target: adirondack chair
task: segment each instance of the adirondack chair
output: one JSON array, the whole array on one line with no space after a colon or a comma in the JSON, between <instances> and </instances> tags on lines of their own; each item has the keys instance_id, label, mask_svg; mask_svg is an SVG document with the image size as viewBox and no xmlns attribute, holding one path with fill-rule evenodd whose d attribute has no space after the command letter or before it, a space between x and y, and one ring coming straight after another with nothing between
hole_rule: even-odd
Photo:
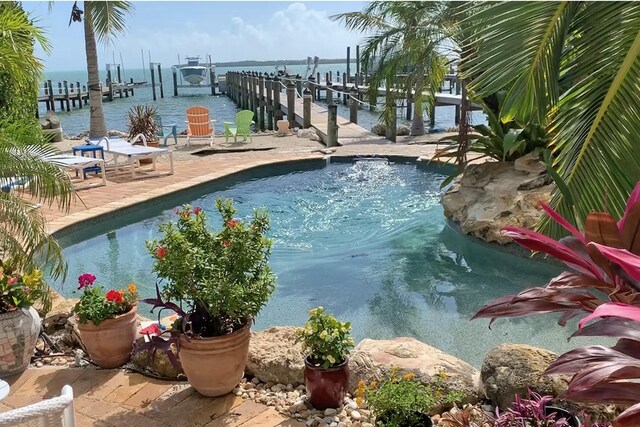
<instances>
[{"instance_id":1,"label":"adirondack chair","mask_svg":"<svg viewBox=\"0 0 640 427\"><path fill-rule=\"evenodd\" d=\"M217 121L209 118L209 110L205 107L197 106L187 108L187 118L186 122L187 126L187 145L190 145L190 139L209 139L209 145L212 147L215 139L215 130L213 124Z\"/></svg>"},{"instance_id":2,"label":"adirondack chair","mask_svg":"<svg viewBox=\"0 0 640 427\"><path fill-rule=\"evenodd\" d=\"M231 122L224 122L225 140L227 144L229 141L229 136L233 136L235 142L237 142L237 135L239 134L243 136L243 141L246 141L247 135L252 143L251 130L250 131L251 124L256 123L252 120L254 115L253 111L247 110L241 110L236 115L236 120L235 127L231 126L235 124Z\"/></svg>"},{"instance_id":3,"label":"adirondack chair","mask_svg":"<svg viewBox=\"0 0 640 427\"><path fill-rule=\"evenodd\" d=\"M161 116L155 114L154 119L158 130L157 135L158 137L163 138L163 145L166 146L168 141L169 137L173 136L174 142L177 146L178 141L177 140L177 124L163 125ZM165 129L167 130L165 133Z\"/></svg>"}]
</instances>

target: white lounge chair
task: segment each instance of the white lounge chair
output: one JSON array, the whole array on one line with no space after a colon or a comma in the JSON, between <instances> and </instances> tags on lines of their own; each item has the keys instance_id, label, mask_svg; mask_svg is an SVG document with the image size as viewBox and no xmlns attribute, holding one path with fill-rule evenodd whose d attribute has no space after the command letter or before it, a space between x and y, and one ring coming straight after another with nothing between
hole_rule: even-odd
<instances>
[{"instance_id":1,"label":"white lounge chair","mask_svg":"<svg viewBox=\"0 0 640 427\"><path fill-rule=\"evenodd\" d=\"M46 400L20 408L14 409L0 414L0 427L75 427L75 418L73 404L73 391L71 386L67 385L62 387L61 396Z\"/></svg>"},{"instance_id":2,"label":"white lounge chair","mask_svg":"<svg viewBox=\"0 0 640 427\"><path fill-rule=\"evenodd\" d=\"M80 175L82 184L74 187L77 190L107 185L106 184L105 167L104 160L100 158L95 158L70 155L57 155L48 157L47 160L63 168L71 170ZM100 168L102 179L102 183L96 183L84 184L85 178L84 168L95 166Z\"/></svg>"},{"instance_id":3,"label":"white lounge chair","mask_svg":"<svg viewBox=\"0 0 640 427\"><path fill-rule=\"evenodd\" d=\"M156 158L162 155L169 155L170 171L153 174L153 176L173 175L174 171L173 160L173 151L169 148L162 148L148 147L144 135L140 134L135 137L131 143L120 138L110 138L104 137L97 140L87 140L91 143L102 146L105 152L113 155L114 159L115 172L118 173L118 157L125 157L127 161L124 166L131 166L131 171L132 179L136 179L148 177L151 175L136 176L136 168L140 166L139 159L152 159L152 170L156 171ZM132 145L139 139L142 141L143 145Z\"/></svg>"}]
</instances>

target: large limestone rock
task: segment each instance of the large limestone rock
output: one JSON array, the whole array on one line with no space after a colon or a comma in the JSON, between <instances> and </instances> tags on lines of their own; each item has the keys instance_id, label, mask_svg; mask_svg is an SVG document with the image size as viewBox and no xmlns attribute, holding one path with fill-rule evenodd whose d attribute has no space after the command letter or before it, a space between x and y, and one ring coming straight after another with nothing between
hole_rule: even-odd
<instances>
[{"instance_id":1,"label":"large limestone rock","mask_svg":"<svg viewBox=\"0 0 640 427\"><path fill-rule=\"evenodd\" d=\"M51 334L57 330L64 329L69 317L73 316L73 308L79 300L75 298L66 299L59 294L54 292L52 295L52 306L50 311L45 314L43 322L46 333Z\"/></svg>"},{"instance_id":2,"label":"large limestone rock","mask_svg":"<svg viewBox=\"0 0 640 427\"><path fill-rule=\"evenodd\" d=\"M265 382L285 384L304 384L304 357L301 345L296 343L294 337L295 327L282 327L276 326L263 331L252 333L250 344L248 360L246 371Z\"/></svg>"},{"instance_id":3,"label":"large limestone rock","mask_svg":"<svg viewBox=\"0 0 640 427\"><path fill-rule=\"evenodd\" d=\"M171 380L175 380L184 379L184 375L180 366L174 366L167 354L164 348L147 348L144 337L140 337L136 341L130 362L146 374L154 377ZM175 345L171 344L170 350L177 359L178 355Z\"/></svg>"},{"instance_id":4,"label":"large limestone rock","mask_svg":"<svg viewBox=\"0 0 640 427\"><path fill-rule=\"evenodd\" d=\"M510 243L512 240L502 235L500 231L505 226L516 226L526 228L532 228L544 212L540 209L540 201L548 202L550 198L551 180L544 172L546 167L533 155L527 155L513 162L489 162L468 165L464 172L444 195L442 199L445 215L459 225L463 232L490 242L497 242L503 244Z\"/></svg>"},{"instance_id":5,"label":"large limestone rock","mask_svg":"<svg viewBox=\"0 0 640 427\"><path fill-rule=\"evenodd\" d=\"M552 362L556 360L558 355L547 350L523 344L502 344L491 350L486 356L481 369L481 377L486 396L496 405L504 409L512 403L516 394L526 397L528 388L541 394L556 396L567 390L569 377L560 375L546 376L542 374Z\"/></svg>"},{"instance_id":6,"label":"large limestone rock","mask_svg":"<svg viewBox=\"0 0 640 427\"><path fill-rule=\"evenodd\" d=\"M443 371L445 375L443 383L445 393L450 390L464 391L466 397L463 403L476 403L480 397L480 391L479 372L469 364L453 356L412 338L401 337L390 340L379 340L365 339L360 342L349 358L350 379L349 388L351 392L355 391L360 380L367 382L374 380L379 381L387 377L394 368L399 369L398 374L413 372L417 380L425 384L432 384L436 376L440 376Z\"/></svg>"}]
</instances>

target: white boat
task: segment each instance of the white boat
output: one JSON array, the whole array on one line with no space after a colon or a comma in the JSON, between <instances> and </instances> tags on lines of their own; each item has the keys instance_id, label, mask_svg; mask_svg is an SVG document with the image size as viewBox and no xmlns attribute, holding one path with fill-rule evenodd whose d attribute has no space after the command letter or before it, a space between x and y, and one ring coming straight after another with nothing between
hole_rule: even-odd
<instances>
[{"instance_id":1,"label":"white boat","mask_svg":"<svg viewBox=\"0 0 640 427\"><path fill-rule=\"evenodd\" d=\"M207 74L209 67L201 65L200 66L199 57L186 57L187 64L179 66L180 71L183 77L186 81L192 85L198 85L202 82L207 78Z\"/></svg>"}]
</instances>

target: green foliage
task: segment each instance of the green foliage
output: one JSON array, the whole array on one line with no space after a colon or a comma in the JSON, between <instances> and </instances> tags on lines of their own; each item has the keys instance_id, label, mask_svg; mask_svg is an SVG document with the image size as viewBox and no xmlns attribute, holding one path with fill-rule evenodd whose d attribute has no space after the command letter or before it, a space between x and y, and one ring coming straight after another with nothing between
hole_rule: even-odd
<instances>
[{"instance_id":1,"label":"green foliage","mask_svg":"<svg viewBox=\"0 0 640 427\"><path fill-rule=\"evenodd\" d=\"M640 178L640 158L637 154L640 147L640 98L636 96L640 79L640 4L635 2L564 2L501 2L483 3L484 7L469 14L469 35L463 44L475 46L473 58L461 64L464 78L470 79L469 90L481 97L506 89L506 94L501 119L507 121L514 119L547 123L552 135L550 146L554 155L553 166L574 196L573 207L559 188L552 190L551 206L565 217L572 217L575 209L578 217L584 217L591 211L609 210L615 217L623 214L626 196ZM564 229L545 218L541 224L541 231L556 237L564 236Z\"/></svg>"},{"instance_id":2,"label":"green foliage","mask_svg":"<svg viewBox=\"0 0 640 427\"><path fill-rule=\"evenodd\" d=\"M355 392L356 402L360 405L365 401L378 422L387 427L416 427L424 425L424 416L429 414L435 408L460 402L464 397L464 393L457 391L450 391L446 392L444 384L447 375L443 370L432 378L431 384L427 385L414 380L415 374L410 372L402 376L398 376L398 369L394 368L389 377L379 384L374 381L367 385L364 381L360 381Z\"/></svg>"},{"instance_id":3,"label":"green foliage","mask_svg":"<svg viewBox=\"0 0 640 427\"><path fill-rule=\"evenodd\" d=\"M97 326L105 320L109 319L128 312L137 304L138 297L136 288L133 283L129 284L128 288L119 290L111 289L105 293L101 286L94 286L95 276L85 273L79 277L79 289L82 289L82 294L79 299L73 310L78 317L80 323L85 324L90 322Z\"/></svg>"},{"instance_id":4,"label":"green foliage","mask_svg":"<svg viewBox=\"0 0 640 427\"><path fill-rule=\"evenodd\" d=\"M147 105L136 105L129 110L128 115L129 124L128 125L129 139L133 139L139 134L143 134L147 142L152 141L157 141L159 129L155 117L157 110L155 107Z\"/></svg>"},{"instance_id":5,"label":"green foliage","mask_svg":"<svg viewBox=\"0 0 640 427\"><path fill-rule=\"evenodd\" d=\"M20 308L26 308L32 305L46 293L47 287L43 279L42 271L35 269L28 274L20 274L15 270L10 261L0 261L0 315Z\"/></svg>"},{"instance_id":6,"label":"green foliage","mask_svg":"<svg viewBox=\"0 0 640 427\"><path fill-rule=\"evenodd\" d=\"M296 338L297 342L301 342L303 350L307 353L310 363L316 366L320 366L326 368L337 366L343 363L354 345L354 339L350 337L351 327L350 322L340 322L333 316L326 313L323 307L317 307L309 311L309 319L305 324L304 328L298 328L296 331Z\"/></svg>"},{"instance_id":7,"label":"green foliage","mask_svg":"<svg viewBox=\"0 0 640 427\"><path fill-rule=\"evenodd\" d=\"M188 205L177 211L178 221L161 224L159 230L164 234L161 239L146 242L147 248L155 259L153 270L161 278L166 280L162 292L162 297L189 305L188 332L198 336L217 336L232 332L243 325L258 313L268 301L275 288L275 278L268 264L272 241L264 236L270 226L267 213L255 211L252 221L245 223L233 217L236 211L231 200L218 199L216 206L222 218L223 225L221 231L213 231L208 228L204 211L200 208L193 209Z\"/></svg>"}]
</instances>

